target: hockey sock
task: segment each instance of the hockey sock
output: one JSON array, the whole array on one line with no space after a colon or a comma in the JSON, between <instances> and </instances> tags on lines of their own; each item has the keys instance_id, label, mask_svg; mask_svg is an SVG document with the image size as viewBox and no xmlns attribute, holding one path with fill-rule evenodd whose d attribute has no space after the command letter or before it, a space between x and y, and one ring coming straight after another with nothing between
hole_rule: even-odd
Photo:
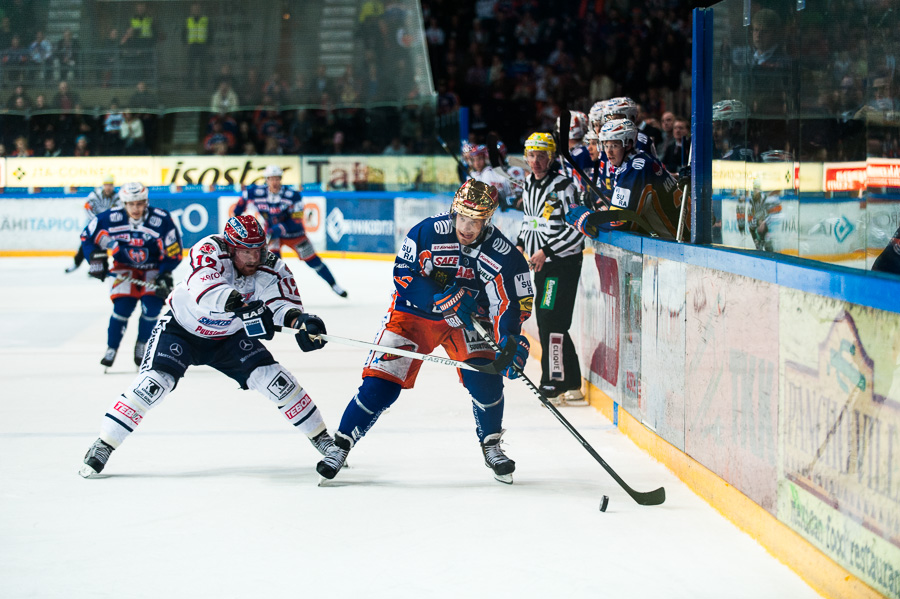
<instances>
[{"instance_id":1,"label":"hockey sock","mask_svg":"<svg viewBox=\"0 0 900 599\"><path fill-rule=\"evenodd\" d=\"M479 372L463 370L462 374L463 384L472 397L473 405L473 412L476 423L476 431L479 441L483 442L486 436L501 432L504 407L503 394L503 378L498 375L491 375Z\"/></svg>"},{"instance_id":2,"label":"hockey sock","mask_svg":"<svg viewBox=\"0 0 900 599\"><path fill-rule=\"evenodd\" d=\"M127 326L128 319L134 310L137 304L137 298L125 297L113 299L113 313L110 318L108 329L108 337L107 346L111 348L118 349Z\"/></svg>"},{"instance_id":3,"label":"hockey sock","mask_svg":"<svg viewBox=\"0 0 900 599\"><path fill-rule=\"evenodd\" d=\"M142 314L139 321L138 335L137 340L140 342L146 342L149 338L155 325L164 302L162 299L154 295L146 295L141 298L142 308Z\"/></svg>"},{"instance_id":4,"label":"hockey sock","mask_svg":"<svg viewBox=\"0 0 900 599\"><path fill-rule=\"evenodd\" d=\"M397 383L376 377L370 376L364 378L358 392L345 409L338 431L353 439L354 443L364 436L377 420L380 415L397 400L402 387Z\"/></svg>"},{"instance_id":5,"label":"hockey sock","mask_svg":"<svg viewBox=\"0 0 900 599\"><path fill-rule=\"evenodd\" d=\"M314 255L305 262L316 271L318 275L322 278L331 286L335 285L336 281L331 272L318 255Z\"/></svg>"}]
</instances>

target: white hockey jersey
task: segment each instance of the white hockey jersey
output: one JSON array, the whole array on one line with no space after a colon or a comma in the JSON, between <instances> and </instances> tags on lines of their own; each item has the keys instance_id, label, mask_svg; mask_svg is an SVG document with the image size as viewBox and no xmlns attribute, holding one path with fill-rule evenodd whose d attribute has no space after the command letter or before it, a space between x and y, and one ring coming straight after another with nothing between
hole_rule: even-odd
<instances>
[{"instance_id":1,"label":"white hockey jersey","mask_svg":"<svg viewBox=\"0 0 900 599\"><path fill-rule=\"evenodd\" d=\"M210 235L199 242L190 249L190 273L174 288L167 301L175 320L186 330L200 337L209 338L223 337L234 334L243 329L241 320L225 310L225 305L232 291L239 291L246 304L259 298L273 312L275 325L283 326L286 313L291 309L304 311L293 275L283 261L273 254L269 254L267 260L254 275L245 277L238 273L229 255L224 239L218 235Z\"/></svg>"}]
</instances>

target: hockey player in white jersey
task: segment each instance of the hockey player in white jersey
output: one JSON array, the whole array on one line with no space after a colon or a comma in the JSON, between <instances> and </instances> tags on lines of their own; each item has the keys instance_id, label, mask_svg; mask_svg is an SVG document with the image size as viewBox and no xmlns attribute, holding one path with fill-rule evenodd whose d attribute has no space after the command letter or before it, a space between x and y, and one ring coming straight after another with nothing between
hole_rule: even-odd
<instances>
[{"instance_id":1,"label":"hockey player in white jersey","mask_svg":"<svg viewBox=\"0 0 900 599\"><path fill-rule=\"evenodd\" d=\"M102 212L116 208L123 208L119 195L115 188L115 180L113 175L107 175L104 179L101 185L92 190L86 199L84 206L87 217L86 224ZM81 245L79 243L79 247L74 257L74 264L66 269L65 273L71 273L78 269L85 258Z\"/></svg>"},{"instance_id":2,"label":"hockey player in white jersey","mask_svg":"<svg viewBox=\"0 0 900 599\"><path fill-rule=\"evenodd\" d=\"M274 403L290 424L308 437L315 448L325 457L334 449L333 441L313 400L291 373L277 362L258 338L272 339L276 325L297 329L296 340L303 352L320 349L326 343L316 336L327 332L321 318L305 312L292 274L281 259L266 250L266 237L260 225L251 215L230 217L222 235L211 235L198 242L190 251L191 272L174 289L167 299L169 311L160 319L150 338L139 374L125 391L112 402L101 423L100 435L87 452L79 474L87 478L102 472L110 455L140 424L148 411L162 403L191 365L208 365L236 381L242 389L253 389Z\"/></svg>"},{"instance_id":3,"label":"hockey player in white jersey","mask_svg":"<svg viewBox=\"0 0 900 599\"><path fill-rule=\"evenodd\" d=\"M464 144L463 149L463 156L469 167L469 178L491 185L498 191L501 204L505 206L515 206L516 194L510 183L510 179L498 173L489 163L489 153L486 145L478 145Z\"/></svg>"}]
</instances>

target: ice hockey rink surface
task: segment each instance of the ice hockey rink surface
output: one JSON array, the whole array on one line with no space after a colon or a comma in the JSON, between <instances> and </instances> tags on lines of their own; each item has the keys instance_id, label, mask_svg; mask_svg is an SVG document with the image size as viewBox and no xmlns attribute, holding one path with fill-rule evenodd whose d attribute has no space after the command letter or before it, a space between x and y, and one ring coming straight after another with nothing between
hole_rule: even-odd
<instances>
[{"instance_id":1,"label":"ice hockey rink surface","mask_svg":"<svg viewBox=\"0 0 900 599\"><path fill-rule=\"evenodd\" d=\"M100 365L111 307L104 285L86 276L86 265L72 275L63 274L68 258L1 258L0 263L0 457L0 596L5 598L262 597L517 597L804 599L819 596L806 583L697 496L663 466L637 448L593 407L562 407L565 416L631 487L645 492L664 485L668 497L662 506L637 506L520 381L506 381L505 452L518 463L513 486L497 483L484 465L474 429L471 403L453 368L425 363L414 390L406 391L349 455L349 466L328 486L318 487L317 452L266 399L207 367L195 367L112 456L101 479L84 480L77 473L87 447L97 438L103 413L137 373L131 358L138 317L133 314L118 359L108 375ZM378 329L392 290L391 261L325 260L351 297L339 299L310 268L289 256L307 310L322 316L331 334L371 341ZM331 344L321 351L303 354L289 335L281 335L268 344L276 358L293 372L318 405L332 432L359 384L365 350ZM537 381L540 366L531 360L526 372ZM607 512L598 511L603 494L611 497Z\"/></svg>"}]
</instances>

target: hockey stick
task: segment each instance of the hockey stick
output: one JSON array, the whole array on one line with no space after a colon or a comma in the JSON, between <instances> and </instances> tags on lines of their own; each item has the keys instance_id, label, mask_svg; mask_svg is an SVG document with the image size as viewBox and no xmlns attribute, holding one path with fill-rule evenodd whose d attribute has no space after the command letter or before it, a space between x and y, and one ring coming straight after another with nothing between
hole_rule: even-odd
<instances>
[{"instance_id":1,"label":"hockey stick","mask_svg":"<svg viewBox=\"0 0 900 599\"><path fill-rule=\"evenodd\" d=\"M516 349L516 343L508 343L504 351L496 350L501 353L494 361L483 365L477 365L429 354L424 354L404 349L391 347L333 335L323 334L310 336L313 338L344 345L363 348L387 355L400 356L448 366L490 374L499 374L513 359ZM281 328L280 332L296 333L296 330L289 328Z\"/></svg>"},{"instance_id":2,"label":"hockey stick","mask_svg":"<svg viewBox=\"0 0 900 599\"><path fill-rule=\"evenodd\" d=\"M435 137L439 143L447 154L453 158L457 163L460 168L468 175L469 173L469 167L461 160L459 156L454 153L440 136Z\"/></svg>"},{"instance_id":3,"label":"hockey stick","mask_svg":"<svg viewBox=\"0 0 900 599\"><path fill-rule=\"evenodd\" d=\"M687 191L689 184L685 183L681 200L681 204L679 212L679 218L676 237L676 242L681 243L682 239L684 223L685 207L688 201L688 196ZM692 156L693 143L692 141L689 151L688 163L690 164Z\"/></svg>"},{"instance_id":4,"label":"hockey stick","mask_svg":"<svg viewBox=\"0 0 900 599\"><path fill-rule=\"evenodd\" d=\"M151 291L156 291L159 286L154 283L141 280L129 275L118 275L112 272L107 275L107 277L113 277L116 279L114 283L129 283L146 288Z\"/></svg>"},{"instance_id":5,"label":"hockey stick","mask_svg":"<svg viewBox=\"0 0 900 599\"><path fill-rule=\"evenodd\" d=\"M574 162L568 148L570 113L567 109L562 109L560 115L560 125L558 150L560 154L569 164L590 190L602 200L604 196L600 190L590 179L579 165ZM594 218L588 217L588 224L593 225L617 221L631 221L650 235L655 237L659 236L645 219L632 210L618 209L614 211L617 218ZM596 235L596 231L592 231L591 235ZM596 216L596 212L590 216Z\"/></svg>"},{"instance_id":6,"label":"hockey stick","mask_svg":"<svg viewBox=\"0 0 900 599\"><path fill-rule=\"evenodd\" d=\"M659 505L665 501L665 491L663 487L649 492L640 492L633 489L612 469L584 438L564 417L559 411L543 394L525 374L519 366L513 363L513 367L528 387L565 427L600 464L619 485L640 505ZM499 347L486 329L477 320L473 319L474 327L479 334L495 351L499 351Z\"/></svg>"}]
</instances>

